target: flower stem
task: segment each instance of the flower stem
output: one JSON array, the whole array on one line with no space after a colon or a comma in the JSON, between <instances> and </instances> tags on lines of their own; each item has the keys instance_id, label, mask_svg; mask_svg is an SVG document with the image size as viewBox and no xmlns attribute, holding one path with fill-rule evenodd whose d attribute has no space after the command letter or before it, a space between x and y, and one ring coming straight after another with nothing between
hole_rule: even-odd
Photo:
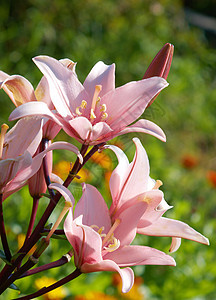
<instances>
[{"instance_id":1,"label":"flower stem","mask_svg":"<svg viewBox=\"0 0 216 300\"><path fill-rule=\"evenodd\" d=\"M2 244L6 258L9 262L10 261L12 256L11 255L7 239L6 232L4 224L3 211L3 196L4 195L0 194L0 231Z\"/></svg>"},{"instance_id":2,"label":"flower stem","mask_svg":"<svg viewBox=\"0 0 216 300\"><path fill-rule=\"evenodd\" d=\"M79 269L75 269L75 271L62 279L51 285L47 287L45 287L34 293L26 296L14 299L15 300L28 300L33 299L51 291L65 284L74 279L82 274Z\"/></svg>"},{"instance_id":3,"label":"flower stem","mask_svg":"<svg viewBox=\"0 0 216 300\"><path fill-rule=\"evenodd\" d=\"M34 198L33 196L33 202L32 211L30 219L28 228L26 236L26 238L25 243L31 234L33 229L33 228L35 220L38 207L40 197L35 196Z\"/></svg>"},{"instance_id":4,"label":"flower stem","mask_svg":"<svg viewBox=\"0 0 216 300\"><path fill-rule=\"evenodd\" d=\"M54 268L61 266L69 262L71 257L71 254L68 254L64 255L59 259L53 262L46 264L42 266L37 267L31 270L26 271L24 274L19 277L19 279L25 277L36 274L43 271Z\"/></svg>"}]
</instances>

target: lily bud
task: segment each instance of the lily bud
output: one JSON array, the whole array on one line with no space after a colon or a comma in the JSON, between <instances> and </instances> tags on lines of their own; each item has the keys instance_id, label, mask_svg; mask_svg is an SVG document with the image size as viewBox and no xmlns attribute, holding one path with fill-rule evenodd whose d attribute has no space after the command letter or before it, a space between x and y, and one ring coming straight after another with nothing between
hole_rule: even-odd
<instances>
[{"instance_id":1,"label":"lily bud","mask_svg":"<svg viewBox=\"0 0 216 300\"><path fill-rule=\"evenodd\" d=\"M174 50L174 46L172 44L168 43L167 42L157 54L149 66L143 77L143 79L145 79L156 76L161 77L165 79L167 79L171 65ZM149 103L147 107L151 105L159 93L149 102Z\"/></svg>"},{"instance_id":2,"label":"lily bud","mask_svg":"<svg viewBox=\"0 0 216 300\"><path fill-rule=\"evenodd\" d=\"M44 175L43 164L42 164L40 168L28 181L28 185L30 194L33 198L36 197L40 197L41 194L46 192L47 188L47 186ZM52 151L51 151L46 154L47 155L48 173L51 174L52 170ZM35 154L36 155L41 152L39 148Z\"/></svg>"}]
</instances>

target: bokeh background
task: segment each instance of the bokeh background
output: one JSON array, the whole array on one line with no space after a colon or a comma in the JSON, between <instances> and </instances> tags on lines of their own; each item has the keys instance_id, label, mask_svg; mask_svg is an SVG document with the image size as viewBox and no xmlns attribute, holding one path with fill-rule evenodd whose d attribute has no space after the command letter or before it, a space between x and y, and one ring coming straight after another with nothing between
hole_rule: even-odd
<instances>
[{"instance_id":1,"label":"bokeh background","mask_svg":"<svg viewBox=\"0 0 216 300\"><path fill-rule=\"evenodd\" d=\"M135 135L140 138L149 156L151 168L151 177L162 180L166 200L174 208L166 213L167 217L178 219L187 223L210 239L211 246L198 245L194 242L183 240L180 249L173 255L177 263L177 267L155 266L141 266L133 268L136 275L135 286L129 294L122 295L120 291L121 285L118 275L109 273L99 273L83 275L64 287L38 299L73 299L77 300L94 299L171 299L175 300L188 299L216 299L216 248L215 244L216 220L216 69L216 5L214 0L197 1L163 0L130 0L126 1L114 0L15 0L7 0L0 4L0 69L9 74L19 74L25 76L36 87L42 75L31 60L34 56L45 54L59 59L67 57L77 62L77 74L82 82L92 67L99 59L108 64L116 63L116 85L119 86L129 81L141 79L152 59L166 42L174 43L175 49L173 61L168 80L170 84L157 98L155 102L146 110L143 117L153 121L163 129L167 136L167 142L163 143L151 136L140 134L130 134L109 142L121 147L131 160L134 154L135 148L131 140ZM21 246L28 222L32 201L28 193L28 188L24 188L21 192L10 197L4 204L5 216L10 245L14 252ZM70 187L77 200L81 194L80 182L84 181L96 185L109 203L110 197L108 186L109 176L116 164L116 157L107 150L100 155L96 154L81 173L81 179ZM70 273L73 268L73 262L66 266L23 280L18 280L16 284L24 294L30 293L41 287ZM40 260L40 265L59 258L71 248L66 240L53 240L52 244ZM57 151L54 156L56 164L54 171L64 178L69 170L69 162L75 160L70 154ZM167 238L140 237L137 242L168 252L171 240ZM1 123L6 122L10 113L14 108L9 98L0 90ZM2 299L12 299L18 295L18 291L10 290L4 294ZM41 201L38 217L49 201L44 197ZM57 139L68 138L61 132ZM59 214L57 209L50 222Z\"/></svg>"}]
</instances>

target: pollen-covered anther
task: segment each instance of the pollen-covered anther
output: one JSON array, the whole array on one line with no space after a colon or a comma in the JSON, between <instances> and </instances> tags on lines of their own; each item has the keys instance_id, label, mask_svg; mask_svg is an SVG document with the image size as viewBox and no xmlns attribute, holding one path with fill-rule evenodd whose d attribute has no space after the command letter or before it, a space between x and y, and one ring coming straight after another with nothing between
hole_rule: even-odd
<instances>
[{"instance_id":1,"label":"pollen-covered anther","mask_svg":"<svg viewBox=\"0 0 216 300\"><path fill-rule=\"evenodd\" d=\"M110 243L109 245L104 247L104 249L108 251L108 252L112 252L116 250L120 247L120 241L112 235L110 239Z\"/></svg>"},{"instance_id":2,"label":"pollen-covered anther","mask_svg":"<svg viewBox=\"0 0 216 300\"><path fill-rule=\"evenodd\" d=\"M155 184L153 188L155 191L155 189L159 189L159 187L163 185L162 181L160 180L156 180Z\"/></svg>"},{"instance_id":3,"label":"pollen-covered anther","mask_svg":"<svg viewBox=\"0 0 216 300\"><path fill-rule=\"evenodd\" d=\"M108 115L105 111L101 116L101 120L103 121L103 120L107 119Z\"/></svg>"},{"instance_id":4,"label":"pollen-covered anther","mask_svg":"<svg viewBox=\"0 0 216 300\"><path fill-rule=\"evenodd\" d=\"M80 116L82 115L82 111L81 113L80 108L82 110L86 108L87 106L87 102L84 100L82 100L81 105L76 108L76 113L79 117Z\"/></svg>"}]
</instances>

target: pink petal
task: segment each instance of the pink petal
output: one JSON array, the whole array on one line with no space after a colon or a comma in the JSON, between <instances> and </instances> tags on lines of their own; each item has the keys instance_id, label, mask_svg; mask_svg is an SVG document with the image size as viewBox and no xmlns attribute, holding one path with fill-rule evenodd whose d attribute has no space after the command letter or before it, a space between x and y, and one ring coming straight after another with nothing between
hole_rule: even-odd
<instances>
[{"instance_id":1,"label":"pink petal","mask_svg":"<svg viewBox=\"0 0 216 300\"><path fill-rule=\"evenodd\" d=\"M115 64L109 65L104 64L102 61L98 61L92 69L85 80L83 85L91 98L93 97L96 85L102 85L102 86L101 97L110 91L111 91L115 89Z\"/></svg>"},{"instance_id":2,"label":"pink petal","mask_svg":"<svg viewBox=\"0 0 216 300\"><path fill-rule=\"evenodd\" d=\"M151 77L153 78L146 79L139 81L135 82L131 82L123 86L118 88L102 97L101 102L102 103L106 104L107 109L106 112L108 115L107 122L114 131L119 131L127 126L133 122L141 116L149 102L155 95L169 84L163 78L157 77Z\"/></svg>"},{"instance_id":3,"label":"pink petal","mask_svg":"<svg viewBox=\"0 0 216 300\"><path fill-rule=\"evenodd\" d=\"M14 178L20 170L24 169L31 165L32 161L32 158L29 152L26 151L23 155L17 157L12 159L13 158L8 159L0 160L0 188L1 192L6 192L10 187L10 181L14 179ZM4 186L8 185L7 186L7 187Z\"/></svg>"},{"instance_id":4,"label":"pink petal","mask_svg":"<svg viewBox=\"0 0 216 300\"><path fill-rule=\"evenodd\" d=\"M19 120L11 130L6 134L5 138L5 142L7 146L4 149L3 153L3 157L7 157L8 158L13 157L13 158L19 155L21 155L27 150L32 155L35 153L42 139L42 126L43 124L41 119L37 118L24 118L20 120Z\"/></svg>"},{"instance_id":5,"label":"pink petal","mask_svg":"<svg viewBox=\"0 0 216 300\"><path fill-rule=\"evenodd\" d=\"M71 244L76 254L76 265L79 269L83 263L96 263L102 260L101 252L102 242L100 235L91 228L87 226L80 224L80 218L78 218L73 221L72 212L72 208L70 210L64 224L64 229L66 236L68 240Z\"/></svg>"},{"instance_id":6,"label":"pink petal","mask_svg":"<svg viewBox=\"0 0 216 300\"><path fill-rule=\"evenodd\" d=\"M138 224L139 232L140 234L140 229L143 228L148 227L157 221L165 211L163 210L161 211L157 210L157 208L161 202L163 198L163 192L159 190L154 190L146 192L142 195L139 196L144 198L143 199L148 205L146 210L140 219Z\"/></svg>"},{"instance_id":7,"label":"pink petal","mask_svg":"<svg viewBox=\"0 0 216 300\"><path fill-rule=\"evenodd\" d=\"M37 101L33 102L25 103L18 107L13 111L9 117L9 121L12 121L21 118L29 116L37 116L37 115L42 117L43 116L53 120L54 121L59 125L62 126L62 125L57 118L49 109L46 103Z\"/></svg>"},{"instance_id":8,"label":"pink petal","mask_svg":"<svg viewBox=\"0 0 216 300\"><path fill-rule=\"evenodd\" d=\"M175 266L176 264L174 259L170 256L156 249L149 247L132 245L134 246L125 246L114 251L106 254L104 258L105 259L109 259L114 261L121 267L133 266L138 265L168 265Z\"/></svg>"},{"instance_id":9,"label":"pink petal","mask_svg":"<svg viewBox=\"0 0 216 300\"><path fill-rule=\"evenodd\" d=\"M0 89L1 87L1 83L6 79L11 76L6 73L2 71L0 71Z\"/></svg>"},{"instance_id":10,"label":"pink petal","mask_svg":"<svg viewBox=\"0 0 216 300\"><path fill-rule=\"evenodd\" d=\"M181 244L181 238L172 237L172 242L170 247L169 252L172 253L178 250Z\"/></svg>"},{"instance_id":11,"label":"pink petal","mask_svg":"<svg viewBox=\"0 0 216 300\"><path fill-rule=\"evenodd\" d=\"M23 183L34 175L39 169L41 165L43 158L47 152L57 149L63 149L71 151L77 154L78 158L79 156L80 163L82 163L83 159L79 152L79 151L75 146L70 144L71 143L63 142L55 142L45 150L39 154L34 157L31 166L19 172L16 176L10 183L10 190L15 190L20 187Z\"/></svg>"},{"instance_id":12,"label":"pink petal","mask_svg":"<svg viewBox=\"0 0 216 300\"><path fill-rule=\"evenodd\" d=\"M111 222L109 212L107 205L102 196L97 189L93 186L88 184L84 184L83 187L83 194L81 198L78 202L75 208L74 215L75 218L79 216L79 215L83 215L83 224L88 226L97 225L98 229L102 227L104 227L104 229L103 233L107 233L109 230L111 226Z\"/></svg>"},{"instance_id":13,"label":"pink petal","mask_svg":"<svg viewBox=\"0 0 216 300\"><path fill-rule=\"evenodd\" d=\"M113 134L112 138L125 134L132 132L139 132L149 134L165 142L166 141L166 137L162 129L154 123L150 121L143 119L142 119L131 125L123 129L117 133L115 134Z\"/></svg>"},{"instance_id":14,"label":"pink petal","mask_svg":"<svg viewBox=\"0 0 216 300\"><path fill-rule=\"evenodd\" d=\"M88 100L88 96L84 88L77 78L74 72L71 72L71 70L65 67L58 61L51 57L45 56L39 56L33 59L33 60L38 67L45 76L49 84L50 96L54 105L56 109L62 117L67 119L71 119L72 113L75 113L76 109L80 104L82 100Z\"/></svg>"},{"instance_id":15,"label":"pink petal","mask_svg":"<svg viewBox=\"0 0 216 300\"><path fill-rule=\"evenodd\" d=\"M71 126L72 130L71 130L74 135L74 131L77 133L75 134L81 138L81 140L85 141L88 139L90 132L91 134L92 129L92 125L90 121L86 118L81 116L82 117L77 117L69 121L69 125ZM67 128L63 127L64 130L70 135L71 135Z\"/></svg>"},{"instance_id":16,"label":"pink petal","mask_svg":"<svg viewBox=\"0 0 216 300\"><path fill-rule=\"evenodd\" d=\"M175 220L162 217L155 222L151 225L147 227L141 228L138 229L138 233L139 233L152 236L167 236L174 237L183 238L198 242L204 244L209 245L209 240L198 232L185 223Z\"/></svg>"},{"instance_id":17,"label":"pink petal","mask_svg":"<svg viewBox=\"0 0 216 300\"><path fill-rule=\"evenodd\" d=\"M59 176L53 173L52 172L50 176L51 182L58 183L62 185L64 182Z\"/></svg>"},{"instance_id":18,"label":"pink petal","mask_svg":"<svg viewBox=\"0 0 216 300\"><path fill-rule=\"evenodd\" d=\"M73 196L70 191L66 187L59 183L53 183L49 185L49 189L54 189L58 191L64 198L66 201L71 202L72 202L73 205L75 205L75 201Z\"/></svg>"},{"instance_id":19,"label":"pink petal","mask_svg":"<svg viewBox=\"0 0 216 300\"><path fill-rule=\"evenodd\" d=\"M117 271L120 275L122 279L122 292L125 293L130 292L128 291L132 288L134 281L134 274L131 268L120 269L118 266L114 261L110 260L105 260L95 264L88 264L86 263L82 265L81 270L84 273L88 273L102 271Z\"/></svg>"},{"instance_id":20,"label":"pink petal","mask_svg":"<svg viewBox=\"0 0 216 300\"><path fill-rule=\"evenodd\" d=\"M124 153L121 149L116 146L112 145L106 145L105 144L104 149L109 149L113 151L116 155L118 160L118 164L117 166L112 173L110 179L109 184L112 197L112 204L110 209L110 213L112 213L114 208L117 206L119 198L119 192L120 194L122 188L125 181L126 180L125 175L129 166L129 162L126 155Z\"/></svg>"},{"instance_id":21,"label":"pink petal","mask_svg":"<svg viewBox=\"0 0 216 300\"><path fill-rule=\"evenodd\" d=\"M30 82L25 78L21 76L17 75L14 75L9 77L3 82L2 87L11 99L15 106L18 106L24 103L32 101L36 101L36 98L34 93L34 89Z\"/></svg>"},{"instance_id":22,"label":"pink petal","mask_svg":"<svg viewBox=\"0 0 216 300\"><path fill-rule=\"evenodd\" d=\"M98 144L99 142L103 142L106 135L113 131L107 123L103 122L98 122L93 126L89 140L90 140L90 145Z\"/></svg>"},{"instance_id":23,"label":"pink petal","mask_svg":"<svg viewBox=\"0 0 216 300\"><path fill-rule=\"evenodd\" d=\"M120 221L120 225L115 229L114 233L115 239L116 237L119 241L120 239L121 246L128 245L133 241L136 235L137 227L137 225L147 206L147 203L143 201L140 201L124 210L118 217L117 219L121 220Z\"/></svg>"},{"instance_id":24,"label":"pink petal","mask_svg":"<svg viewBox=\"0 0 216 300\"><path fill-rule=\"evenodd\" d=\"M37 100L40 101L45 102L49 108L50 110L54 109L54 106L51 100L50 95L48 82L45 76L43 76L40 81L35 91L35 95Z\"/></svg>"}]
</instances>

